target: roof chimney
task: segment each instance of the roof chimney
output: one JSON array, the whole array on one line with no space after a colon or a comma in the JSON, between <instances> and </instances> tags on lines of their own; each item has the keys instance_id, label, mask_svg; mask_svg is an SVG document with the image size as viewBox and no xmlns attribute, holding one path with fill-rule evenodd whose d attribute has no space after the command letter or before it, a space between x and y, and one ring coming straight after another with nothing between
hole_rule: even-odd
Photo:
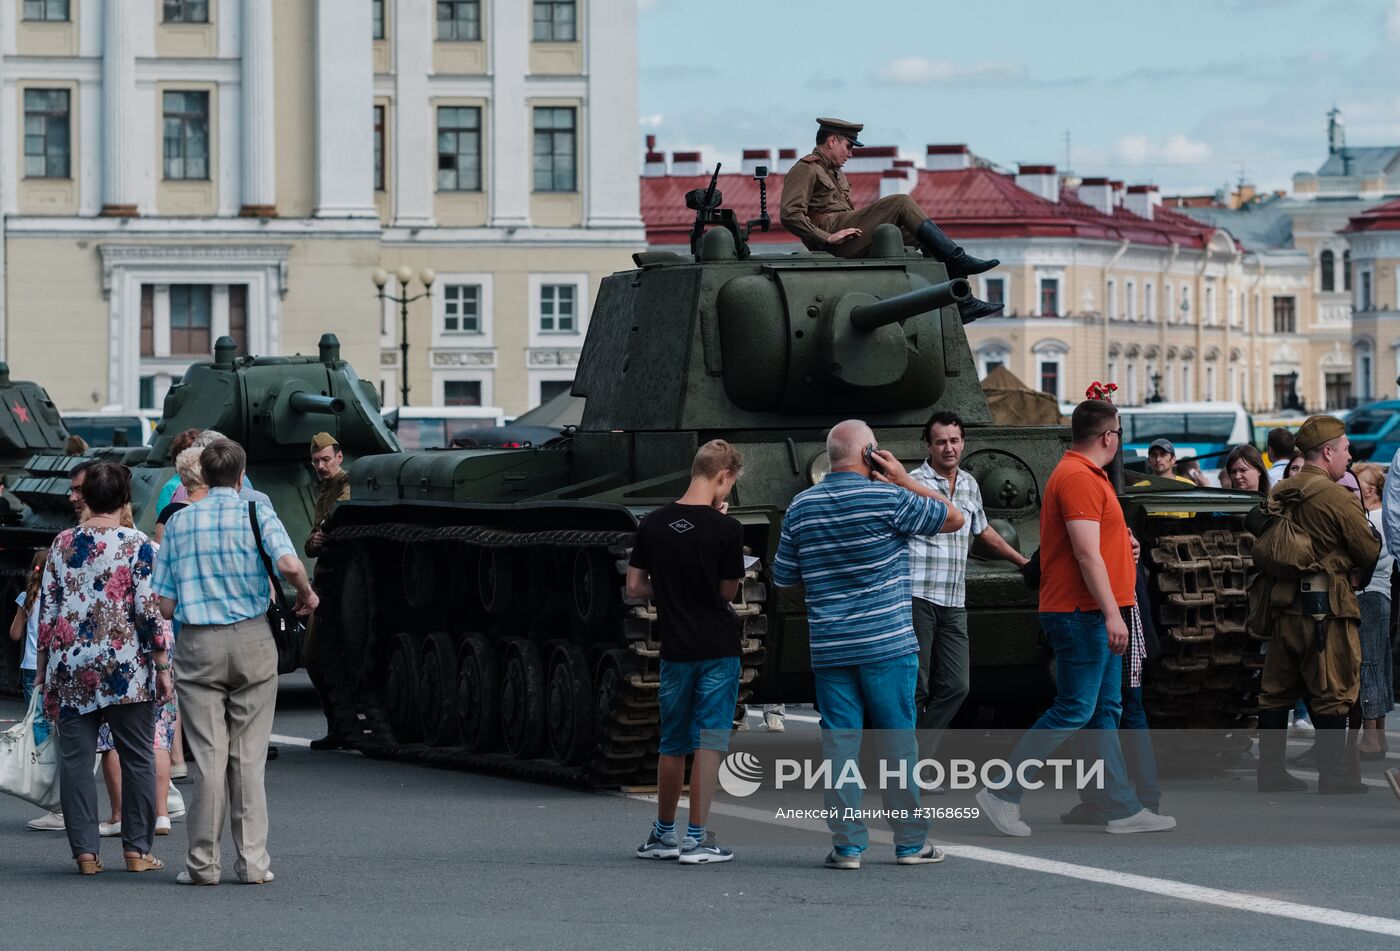
<instances>
[{"instance_id":1,"label":"roof chimney","mask_svg":"<svg viewBox=\"0 0 1400 951\"><path fill-rule=\"evenodd\" d=\"M1021 164L1015 178L1016 186L1054 203L1059 202L1059 180L1055 165L1029 165Z\"/></svg>"},{"instance_id":2,"label":"roof chimney","mask_svg":"<svg viewBox=\"0 0 1400 951\"><path fill-rule=\"evenodd\" d=\"M1134 185L1127 188L1126 203L1127 210L1136 215L1147 220L1152 220L1154 215L1154 209L1161 205L1161 198L1157 185Z\"/></svg>"},{"instance_id":3,"label":"roof chimney","mask_svg":"<svg viewBox=\"0 0 1400 951\"><path fill-rule=\"evenodd\" d=\"M900 168L892 168L881 171L880 190L880 197L886 197L891 195L908 194L912 191L913 185L912 169Z\"/></svg>"},{"instance_id":4,"label":"roof chimney","mask_svg":"<svg viewBox=\"0 0 1400 951\"><path fill-rule=\"evenodd\" d=\"M1080 200L1100 213L1107 216L1111 216L1113 212L1113 191L1111 181L1107 178L1084 178L1081 183L1078 192Z\"/></svg>"},{"instance_id":5,"label":"roof chimney","mask_svg":"<svg viewBox=\"0 0 1400 951\"><path fill-rule=\"evenodd\" d=\"M854 149L845 167L845 172L881 172L892 167L895 160L898 156L897 146L871 146Z\"/></svg>"},{"instance_id":6,"label":"roof chimney","mask_svg":"<svg viewBox=\"0 0 1400 951\"><path fill-rule=\"evenodd\" d=\"M965 144L939 145L930 144L926 146L925 168L930 171L959 170L971 167L971 152Z\"/></svg>"},{"instance_id":7,"label":"roof chimney","mask_svg":"<svg viewBox=\"0 0 1400 951\"><path fill-rule=\"evenodd\" d=\"M664 177L667 173L666 157L664 153L655 151L649 146L645 156L643 173L644 177ZM655 138L648 135L648 140Z\"/></svg>"},{"instance_id":8,"label":"roof chimney","mask_svg":"<svg viewBox=\"0 0 1400 951\"><path fill-rule=\"evenodd\" d=\"M672 155L671 172L672 176L694 176L704 174L701 151L674 151Z\"/></svg>"},{"instance_id":9,"label":"roof chimney","mask_svg":"<svg viewBox=\"0 0 1400 951\"><path fill-rule=\"evenodd\" d=\"M1124 182L1117 180L1110 180L1113 194L1113 203L1114 207L1121 207L1124 203Z\"/></svg>"},{"instance_id":10,"label":"roof chimney","mask_svg":"<svg viewBox=\"0 0 1400 951\"><path fill-rule=\"evenodd\" d=\"M790 170L797 160L797 149L793 148L780 148L778 151L778 157L776 163L770 171L782 174Z\"/></svg>"},{"instance_id":11,"label":"roof chimney","mask_svg":"<svg viewBox=\"0 0 1400 951\"><path fill-rule=\"evenodd\" d=\"M772 170L772 151L768 149L744 149L742 155L742 172L746 175L752 175L758 166L765 166Z\"/></svg>"}]
</instances>

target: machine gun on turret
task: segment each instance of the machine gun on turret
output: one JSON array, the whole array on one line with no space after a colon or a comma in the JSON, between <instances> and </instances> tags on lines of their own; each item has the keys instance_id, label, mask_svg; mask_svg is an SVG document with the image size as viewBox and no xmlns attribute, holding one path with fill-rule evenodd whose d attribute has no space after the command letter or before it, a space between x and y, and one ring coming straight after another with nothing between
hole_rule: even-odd
<instances>
[{"instance_id":1,"label":"machine gun on turret","mask_svg":"<svg viewBox=\"0 0 1400 951\"><path fill-rule=\"evenodd\" d=\"M745 259L749 256L748 236L755 227L766 233L772 225L766 202L766 180L768 173L767 166L757 166L753 174L754 179L758 182L760 193L760 215L741 224L733 210L723 208L723 194L716 188L722 163L717 163L707 188L691 190L685 197L687 207L696 211L696 219L692 227L690 242L691 253L699 260L703 238L707 226L716 225L726 228L733 235L739 259Z\"/></svg>"}]
</instances>

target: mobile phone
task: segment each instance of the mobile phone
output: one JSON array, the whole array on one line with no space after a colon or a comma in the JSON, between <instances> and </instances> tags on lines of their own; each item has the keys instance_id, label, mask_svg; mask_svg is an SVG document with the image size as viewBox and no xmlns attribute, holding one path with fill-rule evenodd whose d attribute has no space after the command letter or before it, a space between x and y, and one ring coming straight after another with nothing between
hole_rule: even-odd
<instances>
[{"instance_id":1,"label":"mobile phone","mask_svg":"<svg viewBox=\"0 0 1400 951\"><path fill-rule=\"evenodd\" d=\"M863 459L872 472L872 479L874 473L879 473L883 474L883 469L874 455L876 448L875 444L867 444L863 451Z\"/></svg>"}]
</instances>

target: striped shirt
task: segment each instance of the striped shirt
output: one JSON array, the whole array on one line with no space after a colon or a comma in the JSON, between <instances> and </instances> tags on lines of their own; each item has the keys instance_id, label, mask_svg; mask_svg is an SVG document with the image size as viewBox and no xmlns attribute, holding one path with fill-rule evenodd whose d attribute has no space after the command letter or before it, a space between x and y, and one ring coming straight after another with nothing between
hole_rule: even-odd
<instances>
[{"instance_id":1,"label":"striped shirt","mask_svg":"<svg viewBox=\"0 0 1400 951\"><path fill-rule=\"evenodd\" d=\"M978 484L971 474L958 470L953 490L950 494L949 481L927 462L909 473L913 479L940 492L965 516L964 525L956 532L910 538L909 545L912 592L913 596L943 607L963 607L965 603L965 579L971 536L980 534L988 525Z\"/></svg>"},{"instance_id":2,"label":"striped shirt","mask_svg":"<svg viewBox=\"0 0 1400 951\"><path fill-rule=\"evenodd\" d=\"M183 624L206 625L229 625L265 614L273 593L256 546L248 516L248 505L229 487L214 487L205 499L185 507L169 519L155 565L152 585L157 595L176 600L175 619ZM259 504L257 509L262 540L274 565L283 555L296 555L286 531L272 507Z\"/></svg>"},{"instance_id":3,"label":"striped shirt","mask_svg":"<svg viewBox=\"0 0 1400 951\"><path fill-rule=\"evenodd\" d=\"M913 628L908 556L908 537L936 533L946 520L946 505L889 484L872 481L854 472L832 472L819 484L797 495L786 512L772 571L774 584L783 587L805 584L812 668L835 667L881 662L919 651Z\"/></svg>"}]
</instances>

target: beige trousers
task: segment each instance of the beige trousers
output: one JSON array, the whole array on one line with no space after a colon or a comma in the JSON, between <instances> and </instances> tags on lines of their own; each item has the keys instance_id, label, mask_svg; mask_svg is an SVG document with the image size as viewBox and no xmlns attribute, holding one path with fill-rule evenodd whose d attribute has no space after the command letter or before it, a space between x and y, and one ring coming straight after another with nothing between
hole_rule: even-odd
<instances>
[{"instance_id":1,"label":"beige trousers","mask_svg":"<svg viewBox=\"0 0 1400 951\"><path fill-rule=\"evenodd\" d=\"M234 871L242 881L262 881L271 865L267 850L268 818L264 780L266 757L275 709L277 686L277 652L266 618L260 616L230 625L187 625L181 628L176 659L176 682L184 729L190 747L194 797L187 816L188 851L185 868L195 882L218 881L220 874L220 839L227 814L238 856Z\"/></svg>"}]
</instances>

